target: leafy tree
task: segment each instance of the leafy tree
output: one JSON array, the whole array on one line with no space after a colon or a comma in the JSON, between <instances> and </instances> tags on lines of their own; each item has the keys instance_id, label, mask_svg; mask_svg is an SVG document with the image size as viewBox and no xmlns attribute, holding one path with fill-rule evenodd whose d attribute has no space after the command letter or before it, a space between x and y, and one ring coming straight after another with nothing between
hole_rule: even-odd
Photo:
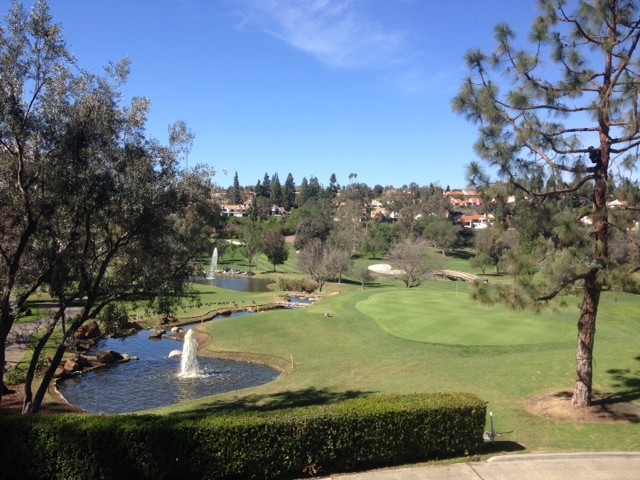
<instances>
[{"instance_id":1,"label":"leafy tree","mask_svg":"<svg viewBox=\"0 0 640 480\"><path fill-rule=\"evenodd\" d=\"M279 265L284 264L288 258L288 249L285 242L284 236L280 233L274 230L266 230L263 232L262 243L262 251L267 257L274 267L274 273L276 270L276 266Z\"/></svg>"},{"instance_id":2,"label":"leafy tree","mask_svg":"<svg viewBox=\"0 0 640 480\"><path fill-rule=\"evenodd\" d=\"M494 226L484 229L476 230L475 234L474 243L477 254L485 256L487 260L483 262L488 266L495 266L496 270L496 274L500 274L499 266L499 262L504 252L508 249L508 245L503 240L503 236L504 232L499 228Z\"/></svg>"},{"instance_id":3,"label":"leafy tree","mask_svg":"<svg viewBox=\"0 0 640 480\"><path fill-rule=\"evenodd\" d=\"M173 122L168 128L170 148L172 148L175 156L184 158L185 164L185 171L189 172L188 163L188 157L191 151L195 135L184 120Z\"/></svg>"},{"instance_id":4,"label":"leafy tree","mask_svg":"<svg viewBox=\"0 0 640 480\"><path fill-rule=\"evenodd\" d=\"M530 202L540 206L546 199L571 196L579 200L579 204L553 217L557 226L571 216L574 226L561 229L568 236L550 235L538 259L540 269L546 273L542 281L534 283L524 278L520 285L533 301L545 301L563 293L573 286L582 287L582 301L578 323L577 376L572 401L575 406L587 406L591 404L593 375L592 368L596 321L602 288L613 276L613 270L631 272L638 266L616 266L610 260L608 245L610 226L614 220L607 203L613 173L622 174L626 167L636 167L640 133L638 112L640 27L637 2L608 0L581 1L541 0L539 4L540 16L534 21L529 39L530 49L517 49L515 32L504 23L495 28L497 48L491 56L474 49L467 54L466 59L470 73L453 102L453 109L480 126L476 151L501 177L523 191ZM469 170L470 180L485 184L489 177L478 164L471 164ZM531 251L531 242L523 242L521 246ZM627 209L638 209L634 204Z\"/></svg>"},{"instance_id":5,"label":"leafy tree","mask_svg":"<svg viewBox=\"0 0 640 480\"><path fill-rule=\"evenodd\" d=\"M366 253L370 254L373 259L378 258L387 253L398 239L395 227L387 223L371 224L368 229L367 236L364 241L363 245L363 249Z\"/></svg>"},{"instance_id":6,"label":"leafy tree","mask_svg":"<svg viewBox=\"0 0 640 480\"><path fill-rule=\"evenodd\" d=\"M261 236L262 232L258 223L253 222L246 226L243 231L243 255L247 260L250 267L252 264L253 258L260 253L262 246Z\"/></svg>"},{"instance_id":7,"label":"leafy tree","mask_svg":"<svg viewBox=\"0 0 640 480\"><path fill-rule=\"evenodd\" d=\"M302 249L309 242L314 239L318 239L323 242L330 236L332 225L328 219L325 216L315 215L314 216L310 216L300 221L296 229L294 245L296 249Z\"/></svg>"},{"instance_id":8,"label":"leafy tree","mask_svg":"<svg viewBox=\"0 0 640 480\"><path fill-rule=\"evenodd\" d=\"M432 186L426 190L423 197L421 212L422 211L424 215L428 215L443 219L447 218L448 214L451 209L451 204L448 197L444 196L442 188L434 186Z\"/></svg>"},{"instance_id":9,"label":"leafy tree","mask_svg":"<svg viewBox=\"0 0 640 480\"><path fill-rule=\"evenodd\" d=\"M428 249L424 243L406 240L395 245L388 254L387 258L392 268L391 275L399 279L409 288L420 285L425 278L439 268L437 264L429 258Z\"/></svg>"},{"instance_id":10,"label":"leafy tree","mask_svg":"<svg viewBox=\"0 0 640 480\"><path fill-rule=\"evenodd\" d=\"M455 247L459 241L460 228L447 220L436 218L430 218L426 221L423 233L424 238L433 243L433 245L440 249L444 257L447 251Z\"/></svg>"},{"instance_id":11,"label":"leafy tree","mask_svg":"<svg viewBox=\"0 0 640 480\"><path fill-rule=\"evenodd\" d=\"M48 327L36 345L26 378L24 412L37 412L55 370L77 328L89 318L94 318L112 302L129 298L144 300L153 311L170 311L186 289L193 257L197 251L192 242L200 240L200 233L178 220L189 215L197 192L208 191L195 183L196 172L186 171L183 177L177 169L180 154L188 151L191 136L174 136L168 148L144 137L144 126L149 107L147 99L134 99L130 105L122 105L120 89L129 74L128 61L109 65L103 78L78 69L66 49L60 27L53 23L46 2L40 1L28 15L20 4L15 2L0 32L0 68L3 77L0 92L0 245L0 363L4 364L4 345L18 313L35 289L47 285L57 305ZM30 389L43 348L58 327L62 326L61 339L52 345L52 359L34 396ZM79 299L83 299L79 314L69 317L67 309Z\"/></svg>"},{"instance_id":12,"label":"leafy tree","mask_svg":"<svg viewBox=\"0 0 640 480\"><path fill-rule=\"evenodd\" d=\"M483 276L487 268L494 266L494 262L486 253L482 252L478 252L477 254L473 256L470 260L470 265L474 268L479 268L482 272Z\"/></svg>"},{"instance_id":13,"label":"leafy tree","mask_svg":"<svg viewBox=\"0 0 640 480\"><path fill-rule=\"evenodd\" d=\"M371 271L366 267L361 267L352 272L352 275L360 281L362 290L364 290L366 284L371 282L373 279L373 275Z\"/></svg>"}]
</instances>

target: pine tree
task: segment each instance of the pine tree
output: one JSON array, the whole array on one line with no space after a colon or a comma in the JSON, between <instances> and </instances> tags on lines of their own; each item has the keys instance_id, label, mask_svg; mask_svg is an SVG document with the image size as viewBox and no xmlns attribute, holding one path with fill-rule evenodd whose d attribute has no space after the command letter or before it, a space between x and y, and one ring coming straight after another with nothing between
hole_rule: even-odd
<instances>
[{"instance_id":1,"label":"pine tree","mask_svg":"<svg viewBox=\"0 0 640 480\"><path fill-rule=\"evenodd\" d=\"M532 301L545 302L577 286L583 290L578 324L577 375L572 401L575 406L589 406L592 399L592 368L596 321L601 292L615 278L632 279L632 273L640 267L637 263L616 264L609 255L610 225L625 233L627 224L620 224L607 206L614 161L619 172L638 166L637 148L640 143L640 116L637 108L640 79L638 44L640 40L639 5L632 1L601 0L585 1L544 0L539 3L541 13L532 25L529 50L515 48L515 32L504 23L494 29L497 46L494 54L488 55L478 50L471 50L466 57L470 75L453 101L453 109L481 127L475 150L500 176L524 193L521 201L530 203L534 210L553 198L564 199L564 208L542 220L553 222L548 231L520 238L520 254L511 256L522 266L523 255L533 256L533 264L544 274L537 277L545 280L535 282L528 276L519 276L520 293L528 295ZM468 179L477 184L488 184L489 178L481 166L474 162L468 166ZM627 205L627 211L640 211L636 205Z\"/></svg>"}]
</instances>

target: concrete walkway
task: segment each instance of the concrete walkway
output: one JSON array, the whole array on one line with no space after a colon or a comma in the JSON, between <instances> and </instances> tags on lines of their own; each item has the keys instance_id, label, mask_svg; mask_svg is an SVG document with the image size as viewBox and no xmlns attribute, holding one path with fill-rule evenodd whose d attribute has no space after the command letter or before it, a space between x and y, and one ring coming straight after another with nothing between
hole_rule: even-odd
<instances>
[{"instance_id":1,"label":"concrete walkway","mask_svg":"<svg viewBox=\"0 0 640 480\"><path fill-rule=\"evenodd\" d=\"M640 479L640 452L607 452L601 453L535 454L516 454L493 457L486 462L473 462L431 466L427 464L375 470L351 474L338 474L324 478L339 480L636 480Z\"/></svg>"},{"instance_id":2,"label":"concrete walkway","mask_svg":"<svg viewBox=\"0 0 640 480\"><path fill-rule=\"evenodd\" d=\"M21 361L34 338L40 330L45 330L50 321L50 318L44 318L39 320L25 324L15 325L10 331L5 344L5 371L13 367Z\"/></svg>"}]
</instances>

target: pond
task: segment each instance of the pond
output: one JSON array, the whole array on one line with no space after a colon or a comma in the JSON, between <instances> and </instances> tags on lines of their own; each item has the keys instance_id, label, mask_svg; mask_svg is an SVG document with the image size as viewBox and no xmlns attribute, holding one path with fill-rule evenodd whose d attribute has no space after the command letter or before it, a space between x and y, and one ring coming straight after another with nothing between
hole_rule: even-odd
<instances>
[{"instance_id":1,"label":"pond","mask_svg":"<svg viewBox=\"0 0 640 480\"><path fill-rule=\"evenodd\" d=\"M57 383L57 388L68 402L89 412L109 414L126 413L169 405L184 401L260 385L273 381L278 377L279 372L266 366L198 356L198 364L203 375L197 378L179 378L180 358L168 358L170 351L183 349L182 342L166 338L158 340L149 340L150 331L145 330L127 338L102 340L94 351L89 351L90 356L94 354L96 349L116 351L138 357L140 359L105 367ZM233 316L248 314L244 312Z\"/></svg>"},{"instance_id":2,"label":"pond","mask_svg":"<svg viewBox=\"0 0 640 480\"><path fill-rule=\"evenodd\" d=\"M273 280L261 278L242 276L228 276L223 275L212 278L200 277L194 277L193 282L200 284L209 285L235 291L256 293L267 292L271 290L267 286L273 283Z\"/></svg>"}]
</instances>

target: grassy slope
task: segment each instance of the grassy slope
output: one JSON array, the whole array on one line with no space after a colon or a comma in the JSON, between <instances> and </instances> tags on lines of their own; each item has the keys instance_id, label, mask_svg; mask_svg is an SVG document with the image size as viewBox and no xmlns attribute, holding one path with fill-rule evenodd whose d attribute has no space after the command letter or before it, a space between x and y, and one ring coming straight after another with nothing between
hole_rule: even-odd
<instances>
[{"instance_id":1,"label":"grassy slope","mask_svg":"<svg viewBox=\"0 0 640 480\"><path fill-rule=\"evenodd\" d=\"M523 407L526 397L571 388L574 380L575 334L571 327L577 319L576 301L562 312L544 312L537 316L516 313L494 306L486 316L487 307L471 304L463 292L432 291L436 288L432 282L408 291L391 282L364 291L352 285L327 285L329 295L317 304L301 310L273 311L218 322L207 328L213 339L211 349L256 352L295 362L295 368L269 385L192 402L180 408L246 407L255 404L297 404L330 401L337 398L383 392L471 391L488 402L488 409L494 412L497 430L502 433L501 440L515 441L534 451L611 450L639 450L640 442L636 425L576 425L541 419L528 414ZM603 295L596 348L595 389L610 392L629 392L638 398L638 318L639 297L610 293ZM415 334L420 340L428 340L427 329L420 333L419 320L428 317L431 325L449 325L431 343L401 338ZM465 333L476 328L473 321L480 312L494 333L477 336L486 345L480 345ZM410 326L399 336L389 334L379 327L407 317ZM521 321L524 328L501 331L501 323L516 324ZM538 333L533 327L539 318L541 327ZM531 341L521 344L528 335Z\"/></svg>"}]
</instances>

